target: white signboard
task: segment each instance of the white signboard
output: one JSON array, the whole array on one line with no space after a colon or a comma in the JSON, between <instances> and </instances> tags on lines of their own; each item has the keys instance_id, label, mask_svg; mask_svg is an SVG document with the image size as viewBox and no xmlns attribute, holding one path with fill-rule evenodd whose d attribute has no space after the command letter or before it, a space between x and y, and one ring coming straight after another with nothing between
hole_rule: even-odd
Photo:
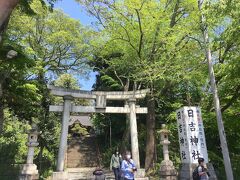
<instances>
[{"instance_id":1,"label":"white signboard","mask_svg":"<svg viewBox=\"0 0 240 180\"><path fill-rule=\"evenodd\" d=\"M204 158L206 163L208 163L208 157L206 143L205 139L204 128L201 113L201 109L198 107L184 107L178 110L177 111L178 134L179 136L180 151L182 163L198 163L198 158L200 157Z\"/></svg>"}]
</instances>

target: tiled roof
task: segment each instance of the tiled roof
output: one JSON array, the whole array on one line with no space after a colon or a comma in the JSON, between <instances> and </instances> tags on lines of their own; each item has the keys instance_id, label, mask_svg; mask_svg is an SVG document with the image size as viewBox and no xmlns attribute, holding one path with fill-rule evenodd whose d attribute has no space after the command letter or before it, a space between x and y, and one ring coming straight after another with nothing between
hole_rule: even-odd
<instances>
[{"instance_id":1,"label":"tiled roof","mask_svg":"<svg viewBox=\"0 0 240 180\"><path fill-rule=\"evenodd\" d=\"M73 123L77 121L84 126L91 126L92 128L93 125L91 121L91 120L90 116L86 115L81 115L79 116L70 116L69 126L70 125L75 124Z\"/></svg>"}]
</instances>

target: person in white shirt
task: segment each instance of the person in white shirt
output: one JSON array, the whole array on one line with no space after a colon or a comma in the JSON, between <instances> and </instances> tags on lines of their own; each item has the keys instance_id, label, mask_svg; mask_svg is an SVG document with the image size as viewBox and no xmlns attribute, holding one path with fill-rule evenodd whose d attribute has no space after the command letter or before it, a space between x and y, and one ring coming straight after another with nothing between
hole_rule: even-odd
<instances>
[{"instance_id":1,"label":"person in white shirt","mask_svg":"<svg viewBox=\"0 0 240 180\"><path fill-rule=\"evenodd\" d=\"M199 165L198 168L198 172L200 179L201 180L208 180L209 179L208 174L208 172L206 166L204 162L204 158L199 158L198 161Z\"/></svg>"}]
</instances>

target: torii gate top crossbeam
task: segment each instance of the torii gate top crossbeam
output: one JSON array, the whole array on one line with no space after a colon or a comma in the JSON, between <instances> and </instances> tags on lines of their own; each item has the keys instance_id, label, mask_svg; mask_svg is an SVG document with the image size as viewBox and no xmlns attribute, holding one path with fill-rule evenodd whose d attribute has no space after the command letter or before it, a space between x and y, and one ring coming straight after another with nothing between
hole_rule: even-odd
<instances>
[{"instance_id":1,"label":"torii gate top crossbeam","mask_svg":"<svg viewBox=\"0 0 240 180\"><path fill-rule=\"evenodd\" d=\"M50 89L51 93L52 94L54 95L63 97L64 96L71 96L75 98L88 99L96 99L98 95L99 96L104 96L107 98L105 99L114 100L125 100L133 98L136 99L140 99L145 97L147 92L149 92L149 89L140 90L134 91L129 91L125 92L121 91L88 91L78 90L68 89L57 87L50 85L48 85L48 89Z\"/></svg>"}]
</instances>

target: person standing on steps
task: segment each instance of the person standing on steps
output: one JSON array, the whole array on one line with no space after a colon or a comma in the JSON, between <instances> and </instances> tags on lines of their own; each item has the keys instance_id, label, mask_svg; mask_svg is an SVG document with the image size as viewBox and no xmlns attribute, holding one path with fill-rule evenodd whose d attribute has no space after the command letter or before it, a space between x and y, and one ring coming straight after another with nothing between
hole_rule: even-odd
<instances>
[{"instance_id":1,"label":"person standing on steps","mask_svg":"<svg viewBox=\"0 0 240 180\"><path fill-rule=\"evenodd\" d=\"M134 162L131 158L131 154L130 151L127 151L125 154L125 158L122 162L121 166L121 170L123 174L124 178L124 180L134 180L134 174L137 170L137 169Z\"/></svg>"},{"instance_id":2,"label":"person standing on steps","mask_svg":"<svg viewBox=\"0 0 240 180\"><path fill-rule=\"evenodd\" d=\"M199 180L208 180L209 178L209 174L207 170L206 166L204 162L204 158L199 158L198 161L199 164L198 167Z\"/></svg>"},{"instance_id":3,"label":"person standing on steps","mask_svg":"<svg viewBox=\"0 0 240 180\"><path fill-rule=\"evenodd\" d=\"M115 176L115 180L120 180L120 158L118 150L117 149L113 155L112 155L110 164L110 168L111 172L113 170Z\"/></svg>"}]
</instances>

